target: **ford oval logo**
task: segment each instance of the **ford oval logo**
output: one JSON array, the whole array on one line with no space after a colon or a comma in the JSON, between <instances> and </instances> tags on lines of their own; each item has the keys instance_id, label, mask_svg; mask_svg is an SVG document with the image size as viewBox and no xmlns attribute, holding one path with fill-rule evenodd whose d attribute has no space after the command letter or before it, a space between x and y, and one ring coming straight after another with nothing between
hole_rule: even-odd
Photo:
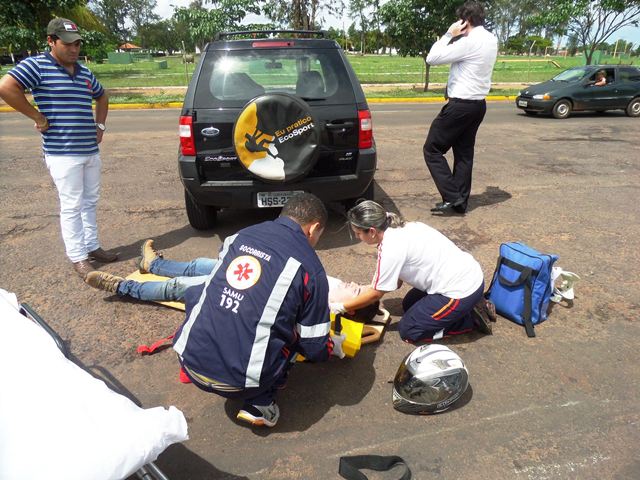
<instances>
[{"instance_id":1,"label":"ford oval logo","mask_svg":"<svg viewBox=\"0 0 640 480\"><path fill-rule=\"evenodd\" d=\"M208 137L213 137L217 136L220 132L221 131L217 128L213 127L207 127L203 129L202 128L201 132L203 136Z\"/></svg>"}]
</instances>

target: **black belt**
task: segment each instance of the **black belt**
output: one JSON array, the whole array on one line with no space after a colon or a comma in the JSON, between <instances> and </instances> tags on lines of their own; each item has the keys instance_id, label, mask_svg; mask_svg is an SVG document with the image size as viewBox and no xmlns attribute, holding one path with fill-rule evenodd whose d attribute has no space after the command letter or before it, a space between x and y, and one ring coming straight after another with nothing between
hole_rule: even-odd
<instances>
[{"instance_id":1,"label":"black belt","mask_svg":"<svg viewBox=\"0 0 640 480\"><path fill-rule=\"evenodd\" d=\"M485 102L485 99L477 100L468 99L452 98L447 99L452 102L463 103L481 103Z\"/></svg>"}]
</instances>

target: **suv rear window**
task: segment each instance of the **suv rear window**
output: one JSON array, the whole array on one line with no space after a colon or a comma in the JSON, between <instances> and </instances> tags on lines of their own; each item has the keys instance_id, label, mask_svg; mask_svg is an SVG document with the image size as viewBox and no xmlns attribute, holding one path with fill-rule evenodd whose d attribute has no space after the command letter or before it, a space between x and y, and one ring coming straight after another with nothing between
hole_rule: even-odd
<instances>
[{"instance_id":1,"label":"suv rear window","mask_svg":"<svg viewBox=\"0 0 640 480\"><path fill-rule=\"evenodd\" d=\"M350 81L341 57L336 49L317 49L293 48L285 49L253 48L249 50L209 51L204 59L195 94L195 100L197 108L242 107L250 100L262 94L277 92L293 94L311 102L338 104L354 102L354 96Z\"/></svg>"}]
</instances>

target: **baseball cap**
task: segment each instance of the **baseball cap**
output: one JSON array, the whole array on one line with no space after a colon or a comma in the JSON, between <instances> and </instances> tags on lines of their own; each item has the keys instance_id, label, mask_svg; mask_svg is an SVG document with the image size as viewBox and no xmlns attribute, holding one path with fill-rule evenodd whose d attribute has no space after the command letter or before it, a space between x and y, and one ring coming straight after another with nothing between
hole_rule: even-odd
<instances>
[{"instance_id":1,"label":"baseball cap","mask_svg":"<svg viewBox=\"0 0 640 480\"><path fill-rule=\"evenodd\" d=\"M71 43L82 39L77 26L73 21L63 18L54 18L49 23L47 27L47 35L54 35L61 39L64 43Z\"/></svg>"}]
</instances>

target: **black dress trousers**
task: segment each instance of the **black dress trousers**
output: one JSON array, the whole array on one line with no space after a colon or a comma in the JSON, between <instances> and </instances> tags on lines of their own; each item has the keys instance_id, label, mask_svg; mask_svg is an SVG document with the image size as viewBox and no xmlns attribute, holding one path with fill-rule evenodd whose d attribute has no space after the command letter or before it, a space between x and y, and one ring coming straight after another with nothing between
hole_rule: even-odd
<instances>
[{"instance_id":1,"label":"black dress trousers","mask_svg":"<svg viewBox=\"0 0 640 480\"><path fill-rule=\"evenodd\" d=\"M431 125L423 150L425 161L443 201L461 204L458 208L462 211L466 210L471 189L475 140L478 129L486 113L486 100L466 100L450 98L448 102L442 109ZM452 171L445 156L449 149L453 150L454 161Z\"/></svg>"}]
</instances>

